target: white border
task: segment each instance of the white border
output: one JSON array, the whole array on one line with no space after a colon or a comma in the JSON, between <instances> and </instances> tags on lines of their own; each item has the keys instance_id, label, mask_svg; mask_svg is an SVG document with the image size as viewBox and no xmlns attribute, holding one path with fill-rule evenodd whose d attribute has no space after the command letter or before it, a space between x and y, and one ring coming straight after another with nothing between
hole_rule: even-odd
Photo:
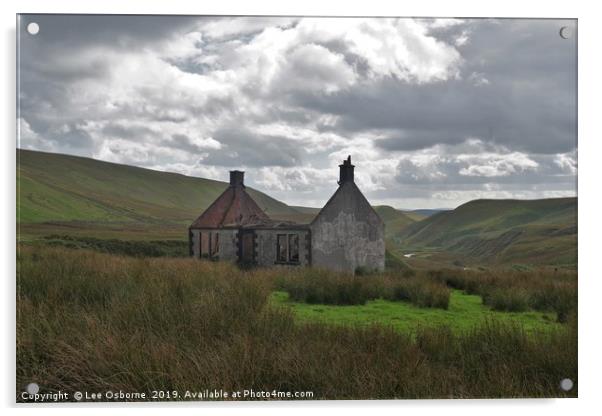
<instances>
[{"instance_id":1,"label":"white border","mask_svg":"<svg viewBox=\"0 0 602 416\"><path fill-rule=\"evenodd\" d=\"M1 263L4 267L2 313L4 336L1 343L2 356L0 386L1 406L8 408L8 414L30 412L36 408L14 405L15 335L15 42L15 13L96 13L175 14L368 15L466 17L558 17L579 19L579 277L579 399L552 400L482 400L310 402L282 403L209 403L107 405L51 406L37 408L45 414L81 414L82 410L94 414L105 414L109 405L113 411L142 412L151 415L174 411L198 414L202 413L291 414L323 413L337 411L354 414L363 414L372 409L386 414L420 413L444 415L504 415L529 412L561 415L593 413L600 408L599 380L601 375L600 330L599 320L602 288L602 278L598 261L602 199L599 195L602 176L599 160L602 154L600 128L600 77L602 73L600 58L601 23L592 2L559 1L533 2L510 0L493 3L467 0L401 2L374 0L351 3L347 1L301 0L297 2L224 0L209 2L177 0L162 1L158 0L131 1L123 0L105 0L101 2L86 2L70 0L23 0L11 4L5 1L0 4L3 35L1 64L3 91L0 114L4 131L2 158L2 225L3 235L0 248Z\"/></svg>"}]
</instances>

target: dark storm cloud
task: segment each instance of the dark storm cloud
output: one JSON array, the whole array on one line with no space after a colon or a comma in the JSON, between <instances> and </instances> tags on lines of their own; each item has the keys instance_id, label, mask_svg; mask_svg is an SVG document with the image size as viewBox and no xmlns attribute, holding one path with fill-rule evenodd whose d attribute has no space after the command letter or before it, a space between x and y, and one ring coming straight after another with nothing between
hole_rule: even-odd
<instances>
[{"instance_id":1,"label":"dark storm cloud","mask_svg":"<svg viewBox=\"0 0 602 416\"><path fill-rule=\"evenodd\" d=\"M21 113L26 114L31 125L45 130L44 106L56 109L66 108L63 115L69 117L73 91L69 89L73 83L91 79L101 84L111 73L113 62L96 48L101 47L107 50L138 51L161 40L186 32L200 17L182 16L157 16L50 14L43 15L33 14L21 14L19 29L19 65L20 87L23 92L20 103ZM34 21L40 25L40 32L34 37L27 32L27 25ZM78 60L78 54L90 52Z\"/></svg>"},{"instance_id":2,"label":"dark storm cloud","mask_svg":"<svg viewBox=\"0 0 602 416\"><path fill-rule=\"evenodd\" d=\"M133 138L150 136L156 134L153 130L147 127L143 126L125 126L117 124L108 124L102 128L102 132L108 136L120 138Z\"/></svg>"},{"instance_id":3,"label":"dark storm cloud","mask_svg":"<svg viewBox=\"0 0 602 416\"><path fill-rule=\"evenodd\" d=\"M196 22L203 17L195 16L119 15L65 14L21 14L20 38L23 43L23 51L34 49L38 51L44 48L56 48L63 49L89 47L96 45L123 48L141 47L163 39L176 33L184 33ZM39 35L29 36L27 32L27 25L31 22L39 23L40 29Z\"/></svg>"},{"instance_id":4,"label":"dark storm cloud","mask_svg":"<svg viewBox=\"0 0 602 416\"><path fill-rule=\"evenodd\" d=\"M476 137L529 152L546 153L567 152L576 146L576 54L575 41L562 39L558 34L559 28L572 22L562 21L505 20L497 21L482 20L468 23L471 33L470 41L460 49L463 55L462 78L428 84L411 84L388 77L374 84L365 85L329 95L310 93L293 96L294 103L312 111L319 111L340 116L340 122L332 128L351 132L361 130L389 130L387 138L375 143L384 149L405 151L426 148L438 143L458 144L468 137ZM453 36L448 33L448 42L458 35L456 28Z\"/></svg>"},{"instance_id":5,"label":"dark storm cloud","mask_svg":"<svg viewBox=\"0 0 602 416\"><path fill-rule=\"evenodd\" d=\"M305 153L301 145L283 137L260 135L243 128L228 128L216 131L212 137L224 146L218 150L211 151L205 161L220 166L243 166L260 167L271 166L292 167L301 164Z\"/></svg>"},{"instance_id":6,"label":"dark storm cloud","mask_svg":"<svg viewBox=\"0 0 602 416\"><path fill-rule=\"evenodd\" d=\"M54 136L55 141L58 143L60 142L61 146L65 148L73 149L77 151L86 150L90 147L93 141L89 133L85 130L77 126L69 125L65 126L63 130L58 132Z\"/></svg>"},{"instance_id":7,"label":"dark storm cloud","mask_svg":"<svg viewBox=\"0 0 602 416\"><path fill-rule=\"evenodd\" d=\"M185 135L181 134L174 134L171 139L169 143L170 147L193 153L200 154L205 150L200 146L196 145L191 138Z\"/></svg>"}]
</instances>

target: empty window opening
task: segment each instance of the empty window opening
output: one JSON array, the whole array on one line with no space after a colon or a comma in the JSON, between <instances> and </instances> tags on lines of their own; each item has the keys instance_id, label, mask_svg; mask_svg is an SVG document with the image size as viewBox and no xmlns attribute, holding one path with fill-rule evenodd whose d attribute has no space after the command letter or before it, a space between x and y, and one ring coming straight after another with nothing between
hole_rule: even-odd
<instances>
[{"instance_id":1,"label":"empty window opening","mask_svg":"<svg viewBox=\"0 0 602 416\"><path fill-rule=\"evenodd\" d=\"M209 255L209 234L211 233L205 232L200 232L200 239L199 237L200 244L200 248L199 253L200 251L200 257L208 257Z\"/></svg>"},{"instance_id":2,"label":"empty window opening","mask_svg":"<svg viewBox=\"0 0 602 416\"><path fill-rule=\"evenodd\" d=\"M287 239L287 235L285 234L279 234L277 237L277 261L280 262L287 262L288 256Z\"/></svg>"},{"instance_id":3,"label":"empty window opening","mask_svg":"<svg viewBox=\"0 0 602 416\"><path fill-rule=\"evenodd\" d=\"M277 234L277 263L299 263L299 236L296 234Z\"/></svg>"},{"instance_id":4,"label":"empty window opening","mask_svg":"<svg viewBox=\"0 0 602 416\"><path fill-rule=\"evenodd\" d=\"M296 234L289 234L288 238L289 248L289 262L299 262L299 236Z\"/></svg>"},{"instance_id":5,"label":"empty window opening","mask_svg":"<svg viewBox=\"0 0 602 416\"><path fill-rule=\"evenodd\" d=\"M201 258L217 258L219 255L220 244L219 237L219 233L215 232L210 232L204 231L199 233L200 250L199 251Z\"/></svg>"},{"instance_id":6,"label":"empty window opening","mask_svg":"<svg viewBox=\"0 0 602 416\"><path fill-rule=\"evenodd\" d=\"M210 246L211 256L213 258L215 258L219 256L219 248L220 244L219 239L219 233L215 232L216 233L210 233L210 238L211 242Z\"/></svg>"}]
</instances>

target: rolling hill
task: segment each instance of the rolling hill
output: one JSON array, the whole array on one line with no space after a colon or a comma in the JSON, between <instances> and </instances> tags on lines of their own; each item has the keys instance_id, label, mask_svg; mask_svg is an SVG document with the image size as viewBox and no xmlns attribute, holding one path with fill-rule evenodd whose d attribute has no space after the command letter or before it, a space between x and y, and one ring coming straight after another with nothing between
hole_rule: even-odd
<instances>
[{"instance_id":1,"label":"rolling hill","mask_svg":"<svg viewBox=\"0 0 602 416\"><path fill-rule=\"evenodd\" d=\"M374 208L381 218L385 223L385 239L390 240L398 236L401 231L411 224L415 223L417 220L413 218L406 212L394 208L390 206L375 206Z\"/></svg>"},{"instance_id":2,"label":"rolling hill","mask_svg":"<svg viewBox=\"0 0 602 416\"><path fill-rule=\"evenodd\" d=\"M75 234L99 237L140 238L186 238L186 227L221 194L228 184L224 182L112 163L82 157L26 150L17 150L18 163L17 167L18 221L21 236L36 236L53 234ZM309 222L319 213L320 208L296 207L290 206L252 188L248 188L251 195L270 217L305 223ZM391 207L374 207L385 221L387 232L395 233L414 221L402 212Z\"/></svg>"},{"instance_id":3,"label":"rolling hill","mask_svg":"<svg viewBox=\"0 0 602 416\"><path fill-rule=\"evenodd\" d=\"M451 209L417 209L415 210L407 211L408 213L421 217L421 219L428 217L429 217L443 211L448 211Z\"/></svg>"},{"instance_id":4,"label":"rolling hill","mask_svg":"<svg viewBox=\"0 0 602 416\"><path fill-rule=\"evenodd\" d=\"M17 150L17 172L18 222L26 225L21 228L25 233L34 228L41 230L45 227L82 228L98 228L99 223L105 227L136 229L151 226L176 230L180 234L228 185L223 182L111 163L82 157L25 150ZM249 188L249 192L267 214L275 218L301 216L299 211L256 190Z\"/></svg>"},{"instance_id":5,"label":"rolling hill","mask_svg":"<svg viewBox=\"0 0 602 416\"><path fill-rule=\"evenodd\" d=\"M462 259L468 259L490 263L512 263L574 265L577 259L577 198L556 198L536 200L476 200L464 204L452 211L443 211L406 227L396 236L395 241L405 252L425 250L451 253Z\"/></svg>"}]
</instances>

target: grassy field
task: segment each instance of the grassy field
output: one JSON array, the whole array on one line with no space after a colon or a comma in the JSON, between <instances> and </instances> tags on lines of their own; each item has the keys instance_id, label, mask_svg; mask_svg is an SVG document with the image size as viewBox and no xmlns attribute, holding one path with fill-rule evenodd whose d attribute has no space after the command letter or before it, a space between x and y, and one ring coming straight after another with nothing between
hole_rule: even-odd
<instances>
[{"instance_id":1,"label":"grassy field","mask_svg":"<svg viewBox=\"0 0 602 416\"><path fill-rule=\"evenodd\" d=\"M41 387L41 392L68 391L129 391L222 389L226 391L255 390L312 391L316 399L470 398L501 397L576 397L577 386L568 393L559 389L560 380L567 377L577 381L577 339L575 315L564 323L544 322L543 313L488 312L474 297L452 291L449 308L417 308L406 302L367 301L365 306L292 306L277 292L280 281L318 272L311 269L261 269L241 270L229 263L200 261L187 258L121 256L83 249L19 244L17 263L17 392L34 379ZM336 325L302 318L310 307L337 310L383 307L382 315L404 312L403 318L409 321L423 311L426 324L405 328L393 318L365 324L356 314L357 325ZM470 315L478 310L492 319L468 323ZM347 287L342 283L328 286L334 291ZM446 321L448 315L458 316Z\"/></svg>"},{"instance_id":2,"label":"grassy field","mask_svg":"<svg viewBox=\"0 0 602 416\"><path fill-rule=\"evenodd\" d=\"M466 332L491 320L522 326L526 331L531 333L543 330L556 330L561 329L562 325L556 322L556 314L549 312L526 311L522 312L504 312L496 311L483 304L480 296L466 294L459 290L452 290L448 309L418 307L408 302L397 302L379 299L369 301L364 305L347 305L343 306L335 305L311 304L289 300L288 292L278 291L271 294L271 301L273 305L282 306L292 309L296 318L303 322L319 322L330 324L347 326L380 324L385 326L389 325L405 333L415 333L419 328L430 327L435 328L443 326L449 328L455 332Z\"/></svg>"}]
</instances>

